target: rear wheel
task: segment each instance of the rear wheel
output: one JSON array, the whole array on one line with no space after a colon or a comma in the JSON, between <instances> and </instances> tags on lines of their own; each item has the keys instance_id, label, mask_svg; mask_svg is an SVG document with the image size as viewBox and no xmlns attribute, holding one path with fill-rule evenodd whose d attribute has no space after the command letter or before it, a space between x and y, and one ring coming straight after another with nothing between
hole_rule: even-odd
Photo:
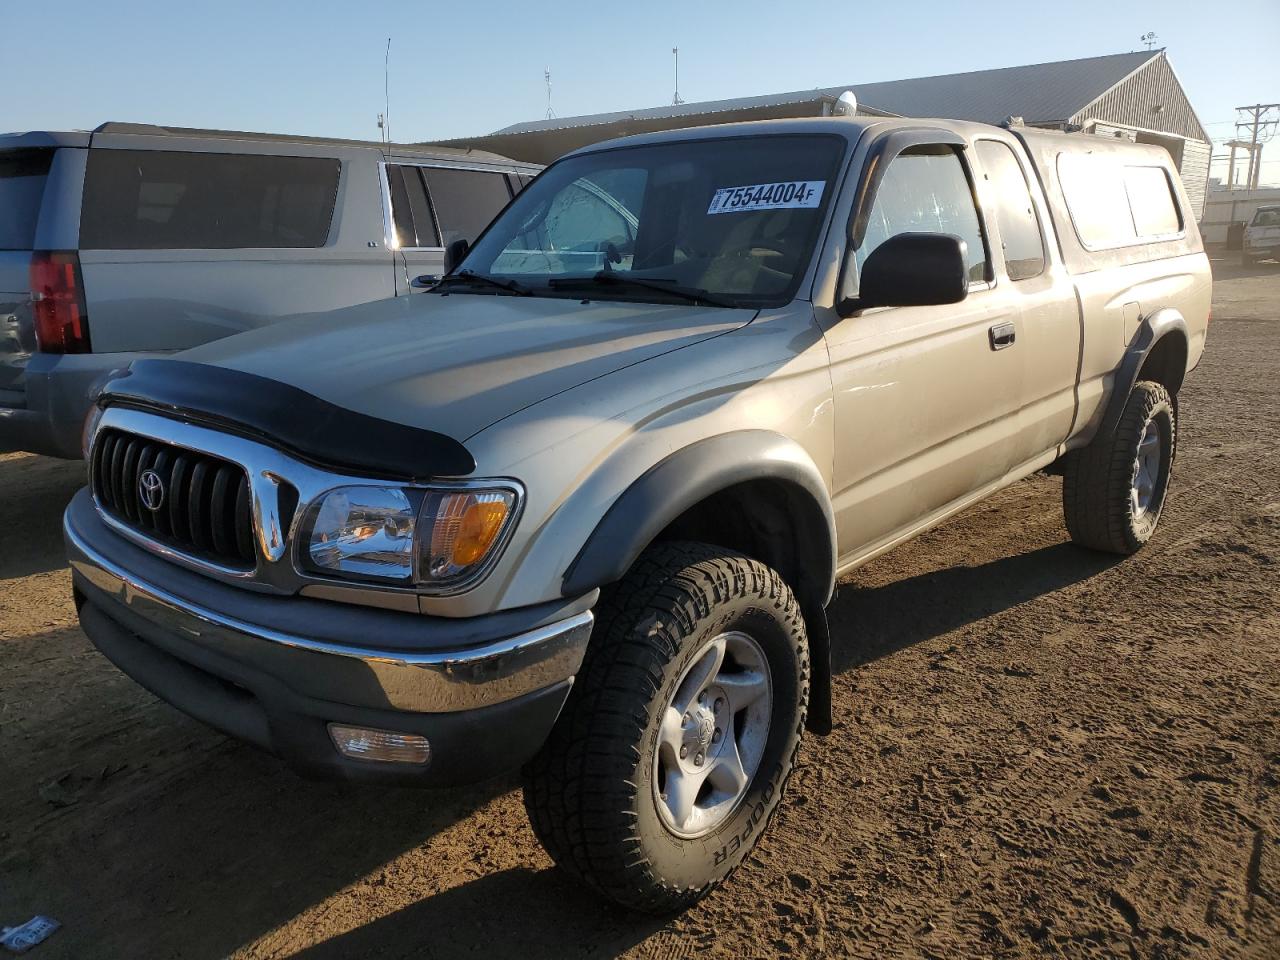
<instances>
[{"instance_id":1,"label":"rear wheel","mask_svg":"<svg viewBox=\"0 0 1280 960\"><path fill-rule=\"evenodd\" d=\"M1063 505L1067 527L1073 541L1089 548L1125 555L1137 552L1153 534L1164 506L1176 444L1176 406L1165 388L1158 383L1140 380L1131 392L1114 433L1096 437L1091 444L1068 455L1064 464Z\"/></svg>"},{"instance_id":2,"label":"rear wheel","mask_svg":"<svg viewBox=\"0 0 1280 960\"><path fill-rule=\"evenodd\" d=\"M803 730L809 683L808 641L797 601L777 573L757 561L710 545L667 542L645 552L625 579L601 601L597 628L567 704L544 748L525 770L524 802L534 831L558 865L615 902L632 909L660 913L683 908L709 892L747 858L780 801Z\"/></svg>"}]
</instances>

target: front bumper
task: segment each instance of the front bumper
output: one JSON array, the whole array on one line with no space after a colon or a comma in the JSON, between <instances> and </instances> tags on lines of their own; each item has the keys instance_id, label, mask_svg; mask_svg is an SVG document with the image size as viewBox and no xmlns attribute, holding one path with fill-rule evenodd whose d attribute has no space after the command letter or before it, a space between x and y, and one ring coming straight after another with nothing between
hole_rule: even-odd
<instances>
[{"instance_id":1,"label":"front bumper","mask_svg":"<svg viewBox=\"0 0 1280 960\"><path fill-rule=\"evenodd\" d=\"M580 665L593 623L589 609L530 607L525 630L517 629L510 612L492 617L492 630L471 621L466 645L440 646L441 633L457 635L457 624L419 614L356 608L323 600L262 596L173 567L118 536L100 521L85 490L80 492L65 512L64 532L82 627L95 645L125 673L172 705L218 729L269 750L306 775L444 786L477 781L516 767L533 755L549 733ZM329 722L418 734L431 741L431 761L423 766L349 759L338 752L328 734ZM370 646L384 636L388 645Z\"/></svg>"}]
</instances>

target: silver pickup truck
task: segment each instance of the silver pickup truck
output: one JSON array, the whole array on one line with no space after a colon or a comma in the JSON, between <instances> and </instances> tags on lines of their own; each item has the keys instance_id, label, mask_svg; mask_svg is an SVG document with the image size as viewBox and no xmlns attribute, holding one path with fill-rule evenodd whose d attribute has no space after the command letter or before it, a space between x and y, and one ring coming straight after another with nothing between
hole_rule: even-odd
<instances>
[{"instance_id":1,"label":"silver pickup truck","mask_svg":"<svg viewBox=\"0 0 1280 960\"><path fill-rule=\"evenodd\" d=\"M448 276L429 293L276 324L164 359L139 361L104 388L89 427L89 485L66 510L65 535L81 623L96 645L124 671L173 705L314 775L428 785L462 784L522 766L532 828L561 867L618 903L648 912L682 908L718 884L748 856L779 803L804 732L831 729L831 644L824 611L840 575L1037 470L1061 472L1066 530L1083 547L1129 555L1151 538L1164 507L1175 452L1179 388L1204 351L1211 290L1209 266L1177 174L1164 150L1092 137L937 120L830 118L710 127L599 144L560 159L523 191L473 246L452 244Z\"/></svg>"}]
</instances>

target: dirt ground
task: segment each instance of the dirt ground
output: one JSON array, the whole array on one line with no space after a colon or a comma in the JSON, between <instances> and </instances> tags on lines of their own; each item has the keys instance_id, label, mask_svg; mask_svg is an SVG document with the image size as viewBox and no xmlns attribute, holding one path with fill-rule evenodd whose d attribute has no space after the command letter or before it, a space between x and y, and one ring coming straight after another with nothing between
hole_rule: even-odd
<instances>
[{"instance_id":1,"label":"dirt ground","mask_svg":"<svg viewBox=\"0 0 1280 960\"><path fill-rule=\"evenodd\" d=\"M1220 260L1208 355L1182 392L1182 439L1171 498L1157 538L1143 554L1120 563L1067 544L1056 477L1027 480L844 581L832 609L839 726L829 738L807 740L785 803L753 861L704 904L673 920L638 919L607 907L561 878L533 840L511 779L449 794L304 783L267 756L208 731L129 682L90 646L76 625L59 531L60 509L81 483L82 467L18 454L0 458L0 919L9 925L45 912L65 925L33 957L501 957L843 955L862 957L1280 957L1280 329L1280 267L1268 263L1246 271Z\"/></svg>"}]
</instances>

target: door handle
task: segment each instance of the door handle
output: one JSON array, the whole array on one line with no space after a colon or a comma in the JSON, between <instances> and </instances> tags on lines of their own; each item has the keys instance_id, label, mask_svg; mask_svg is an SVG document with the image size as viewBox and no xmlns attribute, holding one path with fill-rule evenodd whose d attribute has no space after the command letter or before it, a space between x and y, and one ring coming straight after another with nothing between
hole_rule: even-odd
<instances>
[{"instance_id":1,"label":"door handle","mask_svg":"<svg viewBox=\"0 0 1280 960\"><path fill-rule=\"evenodd\" d=\"M1011 321L994 325L989 328L989 338L991 349L996 351L1004 349L1014 344L1016 337L1016 327Z\"/></svg>"}]
</instances>

